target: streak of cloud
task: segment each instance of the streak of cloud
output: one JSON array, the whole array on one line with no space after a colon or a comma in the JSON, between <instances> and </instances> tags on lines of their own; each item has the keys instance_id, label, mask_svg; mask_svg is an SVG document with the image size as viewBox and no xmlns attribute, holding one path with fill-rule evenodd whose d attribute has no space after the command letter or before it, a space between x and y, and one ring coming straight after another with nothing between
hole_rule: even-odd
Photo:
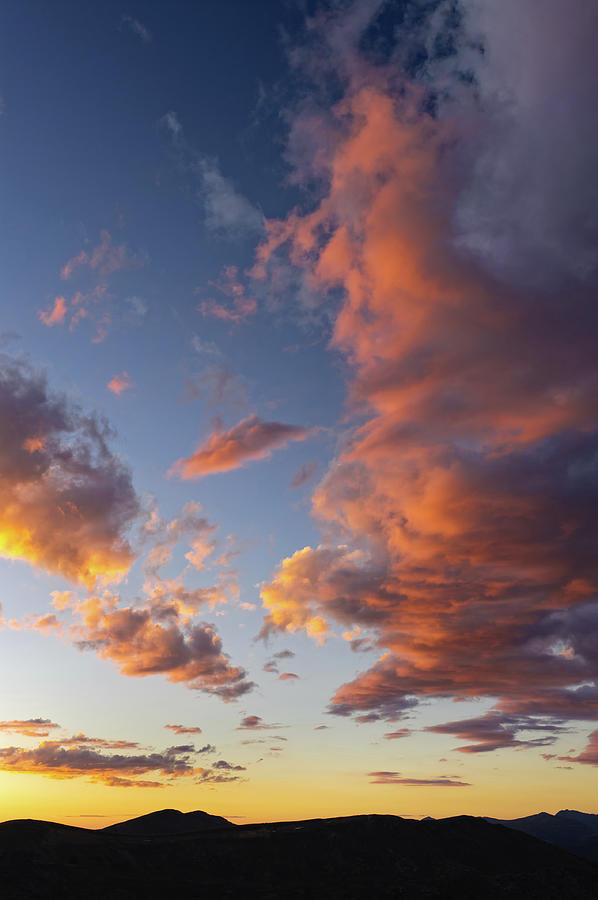
<instances>
[{"instance_id":1,"label":"streak of cloud","mask_svg":"<svg viewBox=\"0 0 598 900\"><path fill-rule=\"evenodd\" d=\"M304 441L310 434L310 430L306 428L277 422L267 422L252 414L225 432L221 423L217 422L211 434L190 457L177 461L170 470L170 474L177 474L184 479L193 479L216 473L224 472L239 468L249 461L269 458L273 450L284 448L289 441Z\"/></svg>"}]
</instances>

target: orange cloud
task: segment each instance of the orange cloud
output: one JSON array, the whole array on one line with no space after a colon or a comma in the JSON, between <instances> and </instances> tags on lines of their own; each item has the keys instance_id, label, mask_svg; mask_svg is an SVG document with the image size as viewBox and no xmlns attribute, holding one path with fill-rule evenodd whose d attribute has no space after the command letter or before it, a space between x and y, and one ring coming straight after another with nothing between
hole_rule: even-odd
<instances>
[{"instance_id":1,"label":"orange cloud","mask_svg":"<svg viewBox=\"0 0 598 900\"><path fill-rule=\"evenodd\" d=\"M594 766L598 766L598 729L589 735L589 741L587 746L581 753L576 756L558 756L558 760L563 761L574 762Z\"/></svg>"},{"instance_id":2,"label":"orange cloud","mask_svg":"<svg viewBox=\"0 0 598 900\"><path fill-rule=\"evenodd\" d=\"M125 391L133 387L133 383L128 373L123 370L122 374L117 374L108 382L107 386L109 390L118 396Z\"/></svg>"},{"instance_id":3,"label":"orange cloud","mask_svg":"<svg viewBox=\"0 0 598 900\"><path fill-rule=\"evenodd\" d=\"M267 422L252 414L226 432L219 422L210 436L190 457L177 461L170 470L170 474L177 474L184 479L192 479L215 473L229 471L243 466L246 461L269 458L273 450L285 447L288 442L305 440L311 432L303 427L274 422Z\"/></svg>"},{"instance_id":4,"label":"orange cloud","mask_svg":"<svg viewBox=\"0 0 598 900\"><path fill-rule=\"evenodd\" d=\"M75 270L81 267L88 267L93 270L97 270L103 276L109 275L119 270L138 264L137 257L129 255L124 245L114 246L109 232L105 229L100 232L100 242L88 252L84 250L69 260L61 269L61 278L66 281L71 278Z\"/></svg>"},{"instance_id":5,"label":"orange cloud","mask_svg":"<svg viewBox=\"0 0 598 900\"><path fill-rule=\"evenodd\" d=\"M330 711L368 721L397 718L415 707L420 697L486 697L498 702L490 724L510 747L540 743L517 736L538 718L556 734L564 717L590 720L598 715L598 607L593 600L598 590L598 518L595 334L594 282L561 271L560 281L538 286L534 256L521 282L503 265L501 279L482 253L470 254L459 241L456 223L470 184L472 139L498 124L483 117L489 110L473 105L467 126L448 102L435 116L425 112L425 86L409 84L393 66L372 66L359 53L359 35L341 30L334 11L315 23L310 37L328 47L332 67L343 83L344 95L329 109L306 101L291 131L292 147L311 146L312 132L319 134L318 153L298 157L296 180L323 185L319 202L266 225L266 239L258 249L254 277L276 284L283 266L331 311L334 316L332 347L343 354L352 372L348 405L359 418L313 498L313 510L326 535L325 545L301 549L284 560L261 592L266 614L261 634L304 630L322 641L337 622L349 632L365 627L382 655L373 666L336 691ZM469 725L481 739L488 725ZM486 187L499 197L501 181ZM525 176L519 171L517 183L525 194Z\"/></svg>"},{"instance_id":6,"label":"orange cloud","mask_svg":"<svg viewBox=\"0 0 598 900\"><path fill-rule=\"evenodd\" d=\"M403 777L399 773L391 771L378 771L367 773L371 779L370 784L397 784L409 786L424 787L439 787L472 786L468 783L443 776L426 779Z\"/></svg>"},{"instance_id":7,"label":"orange cloud","mask_svg":"<svg viewBox=\"0 0 598 900\"><path fill-rule=\"evenodd\" d=\"M0 731L19 734L30 737L44 737L48 736L51 730L60 728L60 726L48 719L38 718L33 719L17 720L10 720L0 721Z\"/></svg>"},{"instance_id":8,"label":"orange cloud","mask_svg":"<svg viewBox=\"0 0 598 900\"><path fill-rule=\"evenodd\" d=\"M257 313L257 301L246 294L246 287L238 278L238 269L234 266L226 266L223 270L219 281L209 283L218 290L229 302L222 302L211 298L201 302L198 309L204 317L210 317L238 324Z\"/></svg>"},{"instance_id":9,"label":"orange cloud","mask_svg":"<svg viewBox=\"0 0 598 900\"><path fill-rule=\"evenodd\" d=\"M25 560L46 570L90 586L100 579L119 579L128 569L135 555L124 535L138 514L139 507L129 472L108 448L104 429L91 417L85 416L65 399L50 392L44 378L20 361L5 359L0 369L0 424L5 437L0 448L0 556Z\"/></svg>"},{"instance_id":10,"label":"orange cloud","mask_svg":"<svg viewBox=\"0 0 598 900\"><path fill-rule=\"evenodd\" d=\"M214 588L185 589L179 584L154 584L145 604L122 606L118 596L106 592L102 597L92 596L78 603L75 612L82 622L72 628L73 638L81 650L94 650L100 657L114 662L124 676L137 677L162 674L171 682L185 684L190 688L217 696L226 701L234 700L252 690L254 683L248 680L246 670L233 666L222 648L222 641L212 625L194 619L201 604L214 602Z\"/></svg>"},{"instance_id":11,"label":"orange cloud","mask_svg":"<svg viewBox=\"0 0 598 900\"><path fill-rule=\"evenodd\" d=\"M171 730L176 734L201 734L203 730L199 727L190 727L179 725L165 725L164 727Z\"/></svg>"},{"instance_id":12,"label":"orange cloud","mask_svg":"<svg viewBox=\"0 0 598 900\"><path fill-rule=\"evenodd\" d=\"M140 777L149 774L168 779L193 776L198 772L190 761L190 753L194 748L171 748L161 753L140 754L106 753L93 748L97 746L119 750L136 745L128 742L86 738L83 734L70 739L50 741L42 741L36 748L29 750L17 747L0 748L0 771L24 774L36 774L55 779L68 779L83 777L92 782L119 787L163 787L165 782L156 780L149 781Z\"/></svg>"},{"instance_id":13,"label":"orange cloud","mask_svg":"<svg viewBox=\"0 0 598 900\"><path fill-rule=\"evenodd\" d=\"M63 324L66 316L68 300L63 296L56 297L50 310L44 311L39 311L38 315L40 319L46 326L50 327L57 324Z\"/></svg>"},{"instance_id":14,"label":"orange cloud","mask_svg":"<svg viewBox=\"0 0 598 900\"><path fill-rule=\"evenodd\" d=\"M100 235L100 242L89 250L83 250L69 260L61 269L61 278L69 281L80 268L88 270L88 281L91 280L91 286L85 291L78 291L69 299L62 296L56 297L51 308L38 313L42 322L48 326L67 324L72 333L82 320L89 320L95 327L95 333L92 339L92 343L100 343L105 339L114 323L114 318L127 320L145 314L145 304L139 298L131 297L125 301L129 307L128 314L114 309L114 295L109 292L109 280L116 271L143 264L143 259L138 256L129 254L124 245L114 246L109 231L103 230Z\"/></svg>"}]
</instances>

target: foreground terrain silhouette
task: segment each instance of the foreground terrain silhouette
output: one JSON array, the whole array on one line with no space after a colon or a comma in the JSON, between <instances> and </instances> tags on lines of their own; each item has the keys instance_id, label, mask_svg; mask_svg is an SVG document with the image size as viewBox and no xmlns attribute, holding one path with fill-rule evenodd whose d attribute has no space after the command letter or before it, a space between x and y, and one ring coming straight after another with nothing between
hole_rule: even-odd
<instances>
[{"instance_id":1,"label":"foreground terrain silhouette","mask_svg":"<svg viewBox=\"0 0 598 900\"><path fill-rule=\"evenodd\" d=\"M494 898L598 899L598 865L514 829L467 816L436 820L413 821L391 816L375 815L239 826L201 812L183 814L174 810L165 810L97 831L33 820L16 820L0 824L0 859L3 898L78 898L127 900L131 898L197 898L260 897L269 900L304 898L444 898L467 900Z\"/></svg>"}]
</instances>

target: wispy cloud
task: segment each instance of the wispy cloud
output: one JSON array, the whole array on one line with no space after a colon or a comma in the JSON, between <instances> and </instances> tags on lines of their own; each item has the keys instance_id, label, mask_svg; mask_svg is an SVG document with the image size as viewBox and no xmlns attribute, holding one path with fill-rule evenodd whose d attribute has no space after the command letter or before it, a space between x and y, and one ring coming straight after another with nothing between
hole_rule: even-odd
<instances>
[{"instance_id":1,"label":"wispy cloud","mask_svg":"<svg viewBox=\"0 0 598 900\"><path fill-rule=\"evenodd\" d=\"M209 298L201 302L198 307L203 316L217 319L237 325L245 321L257 312L257 301L248 295L246 286L240 279L237 267L231 265L224 267L219 280L209 282L210 286L216 289L220 295L220 299ZM197 288L195 293L202 293L201 289Z\"/></svg>"},{"instance_id":2,"label":"wispy cloud","mask_svg":"<svg viewBox=\"0 0 598 900\"><path fill-rule=\"evenodd\" d=\"M152 40L152 35L149 29L141 22L137 19L129 15L124 14L121 18L121 23L123 24L144 43L150 43Z\"/></svg>"},{"instance_id":3,"label":"wispy cloud","mask_svg":"<svg viewBox=\"0 0 598 900\"><path fill-rule=\"evenodd\" d=\"M133 385L131 378L127 372L124 369L122 373L114 375L107 384L108 389L119 397L124 391L131 389Z\"/></svg>"},{"instance_id":4,"label":"wispy cloud","mask_svg":"<svg viewBox=\"0 0 598 900\"><path fill-rule=\"evenodd\" d=\"M196 194L203 209L206 227L216 232L229 237L250 236L262 233L264 228L264 218L261 212L242 194L235 187L231 179L223 175L217 159L199 153L191 147L185 139L182 125L175 111L169 111L159 120L169 133L171 137L179 166L194 178Z\"/></svg>"},{"instance_id":5,"label":"wispy cloud","mask_svg":"<svg viewBox=\"0 0 598 900\"><path fill-rule=\"evenodd\" d=\"M94 344L104 340L116 320L138 320L146 313L146 304L138 297L126 297L128 312L114 312L114 296L109 289L110 278L118 271L144 264L145 259L138 255L130 254L124 244L114 246L110 232L102 229L99 243L88 249L83 249L65 263L60 272L62 280L69 281L86 272L88 285L84 290L77 290L70 298L63 295L56 296L46 309L37 311L40 320L45 326L67 325L72 333L83 320L88 321L95 326Z\"/></svg>"},{"instance_id":6,"label":"wispy cloud","mask_svg":"<svg viewBox=\"0 0 598 900\"><path fill-rule=\"evenodd\" d=\"M32 719L14 720L8 720L0 721L0 731L18 734L30 737L45 737L49 735L51 731L61 727L49 719L37 718Z\"/></svg>"},{"instance_id":7,"label":"wispy cloud","mask_svg":"<svg viewBox=\"0 0 598 900\"><path fill-rule=\"evenodd\" d=\"M210 436L190 457L177 461L170 470L170 474L176 474L185 479L199 478L209 474L224 472L239 468L249 461L269 458L273 450L284 448L289 441L303 441L313 432L304 427L265 421L252 414L226 432L219 421Z\"/></svg>"},{"instance_id":8,"label":"wispy cloud","mask_svg":"<svg viewBox=\"0 0 598 900\"><path fill-rule=\"evenodd\" d=\"M312 479L313 476L318 467L317 461L312 461L305 463L296 471L291 480L289 486L292 489L296 489L301 487Z\"/></svg>"},{"instance_id":9,"label":"wispy cloud","mask_svg":"<svg viewBox=\"0 0 598 900\"><path fill-rule=\"evenodd\" d=\"M171 730L176 734L202 734L202 729L197 726L188 726L167 724L164 727Z\"/></svg>"},{"instance_id":10,"label":"wispy cloud","mask_svg":"<svg viewBox=\"0 0 598 900\"><path fill-rule=\"evenodd\" d=\"M371 784L397 785L420 787L450 787L471 786L469 783L443 776L432 778L414 778L401 776L400 773L391 771L375 771L368 773Z\"/></svg>"},{"instance_id":11,"label":"wispy cloud","mask_svg":"<svg viewBox=\"0 0 598 900\"><path fill-rule=\"evenodd\" d=\"M272 723L267 723L263 721L262 717L255 715L248 715L243 718L239 726L237 726L237 730L269 730L281 727L280 724Z\"/></svg>"}]
</instances>

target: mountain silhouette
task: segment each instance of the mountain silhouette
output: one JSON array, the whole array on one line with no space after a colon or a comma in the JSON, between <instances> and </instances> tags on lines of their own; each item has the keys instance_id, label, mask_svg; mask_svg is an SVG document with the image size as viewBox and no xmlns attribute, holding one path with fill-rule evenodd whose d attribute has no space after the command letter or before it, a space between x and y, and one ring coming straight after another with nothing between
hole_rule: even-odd
<instances>
[{"instance_id":1,"label":"mountain silhouette","mask_svg":"<svg viewBox=\"0 0 598 900\"><path fill-rule=\"evenodd\" d=\"M572 810L561 810L554 815L543 812L537 814L510 820L487 818L489 822L499 824L523 832L589 859L598 862L598 815Z\"/></svg>"},{"instance_id":2,"label":"mountain silhouette","mask_svg":"<svg viewBox=\"0 0 598 900\"><path fill-rule=\"evenodd\" d=\"M202 830L218 828L232 828L237 827L223 817L211 815L199 810L186 813L172 809L164 809L108 826L102 831L126 835L170 835L190 833Z\"/></svg>"},{"instance_id":3,"label":"mountain silhouette","mask_svg":"<svg viewBox=\"0 0 598 900\"><path fill-rule=\"evenodd\" d=\"M171 897L183 900L258 897L262 900L305 900L366 900L391 898L453 900L522 900L595 900L598 896L598 865L543 842L516 829L467 816L437 820L417 821L382 815L361 815L352 817L234 826L230 823L177 833L122 833L112 827L96 831L34 820L17 820L0 824L0 870L2 874L2 900L107 900L156 900ZM172 828L174 823L211 822L215 817L167 810L119 824Z\"/></svg>"}]
</instances>

